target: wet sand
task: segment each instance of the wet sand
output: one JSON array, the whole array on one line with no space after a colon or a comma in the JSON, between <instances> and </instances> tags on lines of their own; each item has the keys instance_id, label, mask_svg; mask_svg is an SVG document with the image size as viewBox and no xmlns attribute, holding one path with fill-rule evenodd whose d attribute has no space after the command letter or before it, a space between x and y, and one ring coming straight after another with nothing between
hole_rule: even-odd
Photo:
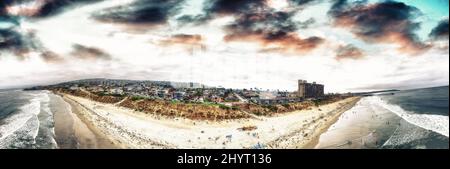
<instances>
[{"instance_id":1,"label":"wet sand","mask_svg":"<svg viewBox=\"0 0 450 169\"><path fill-rule=\"evenodd\" d=\"M331 149L339 149L343 148L348 149L358 149L362 148L366 149L371 148L380 148L384 142L389 139L389 138L396 129L398 127L400 118L382 107L374 105L367 101L367 98L364 98L351 109L342 114L336 122L320 136L315 146L310 148Z\"/></svg>"},{"instance_id":2,"label":"wet sand","mask_svg":"<svg viewBox=\"0 0 450 169\"><path fill-rule=\"evenodd\" d=\"M283 147L278 146L274 146L271 148L293 148L312 149L318 144L320 136L332 126L339 118L342 114L352 108L360 99L359 97L347 98L345 102L335 103L338 105L328 110L326 109L321 111L325 111L321 118L310 121L304 125L301 129L288 135L279 138L278 145L282 142L286 142Z\"/></svg>"},{"instance_id":3,"label":"wet sand","mask_svg":"<svg viewBox=\"0 0 450 169\"><path fill-rule=\"evenodd\" d=\"M51 102L51 106L53 110L54 114L55 131L56 141L58 145L58 148L65 149L104 149L117 148L119 147L111 142L111 141L92 126L89 126L89 123L85 123L79 116L78 112L82 110L69 100L61 98L59 95L50 94Z\"/></svg>"},{"instance_id":4,"label":"wet sand","mask_svg":"<svg viewBox=\"0 0 450 169\"><path fill-rule=\"evenodd\" d=\"M331 119L327 125L325 125L321 128L319 130L315 136L311 138L311 141L307 142L308 143L301 145L303 144L298 145L298 147L301 147L305 149L314 149L319 142L319 140L320 136L324 133L334 124L339 120L339 117L349 109L350 109L350 107L346 107L348 108L342 110L333 117ZM355 103L356 105L356 102L354 102L354 104L350 106L353 107Z\"/></svg>"}]
</instances>

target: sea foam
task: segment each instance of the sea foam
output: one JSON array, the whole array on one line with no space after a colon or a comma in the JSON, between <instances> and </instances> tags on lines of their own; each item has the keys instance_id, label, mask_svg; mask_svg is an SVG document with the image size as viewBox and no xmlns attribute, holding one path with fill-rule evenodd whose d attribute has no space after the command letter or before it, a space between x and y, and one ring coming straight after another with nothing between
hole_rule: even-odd
<instances>
[{"instance_id":1,"label":"sea foam","mask_svg":"<svg viewBox=\"0 0 450 169\"><path fill-rule=\"evenodd\" d=\"M37 100L32 100L27 104L19 108L21 110L18 112L3 120L4 124L0 126L0 131L1 137L0 135L0 140L10 135L17 130L23 126L28 120L40 112L40 102Z\"/></svg>"},{"instance_id":2,"label":"sea foam","mask_svg":"<svg viewBox=\"0 0 450 169\"><path fill-rule=\"evenodd\" d=\"M13 140L20 139L23 137L34 139L36 138L39 132L40 122L38 119L38 115L41 113L42 109L47 113L51 113L48 106L49 100L48 93L44 91L45 92L33 93L28 93L24 96L29 98L29 102L26 104L18 108L16 113L2 120L3 124L0 127L0 148L7 146L6 142L10 142L9 140ZM16 133L22 131L27 133Z\"/></svg>"},{"instance_id":3,"label":"sea foam","mask_svg":"<svg viewBox=\"0 0 450 169\"><path fill-rule=\"evenodd\" d=\"M380 98L382 97L377 96L373 96L366 99L368 99L371 103L372 104L378 105L394 113L406 121L412 124L425 129L430 130L445 136L449 138L449 118L448 116L428 114L419 114L409 111L404 110L400 106L391 104Z\"/></svg>"}]
</instances>

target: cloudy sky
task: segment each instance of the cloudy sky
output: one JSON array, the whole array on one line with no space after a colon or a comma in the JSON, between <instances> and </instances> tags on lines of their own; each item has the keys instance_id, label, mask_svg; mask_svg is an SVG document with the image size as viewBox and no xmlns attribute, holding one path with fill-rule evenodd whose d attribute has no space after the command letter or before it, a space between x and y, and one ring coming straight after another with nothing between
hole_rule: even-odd
<instances>
[{"instance_id":1,"label":"cloudy sky","mask_svg":"<svg viewBox=\"0 0 450 169\"><path fill-rule=\"evenodd\" d=\"M221 86L233 88L253 88L295 90L297 79L303 79L325 84L325 92L339 92L396 88L403 89L449 85L449 37L448 32L449 0L361 0L357 1L347 0L0 0L0 88L5 88L54 83L85 78L106 78L160 80L187 82L197 82L212 86Z\"/></svg>"}]
</instances>

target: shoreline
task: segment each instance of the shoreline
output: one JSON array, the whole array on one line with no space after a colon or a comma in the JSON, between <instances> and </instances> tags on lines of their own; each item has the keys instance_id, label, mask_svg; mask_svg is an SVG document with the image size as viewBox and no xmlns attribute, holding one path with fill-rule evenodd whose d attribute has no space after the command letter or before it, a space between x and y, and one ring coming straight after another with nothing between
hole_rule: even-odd
<instances>
[{"instance_id":1,"label":"shoreline","mask_svg":"<svg viewBox=\"0 0 450 169\"><path fill-rule=\"evenodd\" d=\"M319 142L320 136L324 133L335 123L336 123L340 116L345 112L353 107L360 99L359 97L353 100L347 104L341 105L343 106L338 108L327 113L331 115L320 120L323 121L313 122L309 123L306 127L306 129L301 129L290 134L279 138L279 142L273 144L277 144L273 148L285 148L289 149L293 148L300 149L314 149ZM305 130L310 130L310 132L305 132ZM302 135L304 137L298 137ZM284 145L283 142L287 142ZM278 146L281 144L283 146Z\"/></svg>"},{"instance_id":2,"label":"shoreline","mask_svg":"<svg viewBox=\"0 0 450 169\"><path fill-rule=\"evenodd\" d=\"M111 141L119 148L312 148L317 144L319 136L335 123L341 114L353 106L360 99L356 97L349 98L325 105L315 107L310 110L295 111L278 115L274 117L267 117L261 116L260 119L243 119L224 121L200 121L178 118L169 118L152 115L147 114L111 104L100 103L87 99L66 94L58 93L63 99L73 107L77 107L78 111L74 111L87 126L92 130L103 135ZM256 129L248 131L238 130L245 126L255 126Z\"/></svg>"},{"instance_id":3,"label":"shoreline","mask_svg":"<svg viewBox=\"0 0 450 169\"><path fill-rule=\"evenodd\" d=\"M355 106L358 101L359 103L360 98L355 102L354 102L349 106L348 106L343 110L341 110L338 114L333 117L331 121L321 128L320 128L318 133L307 143L302 146L302 148L309 149L315 149L316 147L319 143L320 137L323 133L327 132L330 127L334 125L345 112L349 110L354 106Z\"/></svg>"},{"instance_id":4,"label":"shoreline","mask_svg":"<svg viewBox=\"0 0 450 169\"><path fill-rule=\"evenodd\" d=\"M102 127L103 126L98 124L99 120L95 116L95 111L93 111L86 107L82 104L78 103L77 101L67 97L64 93L61 97L69 104L71 105L72 109L75 109L74 114L75 114L80 118L83 123L87 125L90 130L93 131L100 140L104 140L103 142L107 144L99 144L101 145L105 145L107 146L102 146L100 147L111 148L135 148L131 145L126 143L122 139L115 137L113 133L108 132L108 130L106 130Z\"/></svg>"},{"instance_id":5,"label":"shoreline","mask_svg":"<svg viewBox=\"0 0 450 169\"><path fill-rule=\"evenodd\" d=\"M63 100L67 104L68 104L71 110L65 115L70 117L63 117L59 119L55 119L55 124L59 122L57 120L70 121L72 125L66 126L70 124L63 123L65 124L55 125L55 130L62 130L66 129L70 127L71 129L70 137L75 137L71 141L76 143L71 143L72 145L63 145L62 147L58 145L59 148L67 149L67 148L96 149L96 148L101 149L114 149L123 147L119 143L113 142L115 141L104 134L96 127L83 116L82 110L78 104L58 94L53 94L55 95ZM57 139L59 136L59 140L64 139L63 137L67 137L67 134L63 134L63 136L56 135ZM67 130L63 132L68 132Z\"/></svg>"}]
</instances>

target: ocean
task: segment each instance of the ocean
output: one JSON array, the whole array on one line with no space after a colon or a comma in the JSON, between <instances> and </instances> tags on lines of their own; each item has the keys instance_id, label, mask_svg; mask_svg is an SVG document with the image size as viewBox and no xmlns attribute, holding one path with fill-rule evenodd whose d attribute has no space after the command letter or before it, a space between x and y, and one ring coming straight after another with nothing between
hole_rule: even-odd
<instances>
[{"instance_id":1,"label":"ocean","mask_svg":"<svg viewBox=\"0 0 450 169\"><path fill-rule=\"evenodd\" d=\"M13 148L44 149L56 148L57 144L55 140L53 114L50 108L50 99L48 91L31 91L12 90L8 91L0 91L0 149L4 148L15 149Z\"/></svg>"},{"instance_id":2,"label":"ocean","mask_svg":"<svg viewBox=\"0 0 450 169\"><path fill-rule=\"evenodd\" d=\"M370 148L393 149L449 149L449 86L443 87L437 87L421 89L407 90L385 93L381 93L377 95L364 97L352 108L344 113L335 124L330 127L325 133L320 136L318 145L315 148Z\"/></svg>"},{"instance_id":3,"label":"ocean","mask_svg":"<svg viewBox=\"0 0 450 169\"><path fill-rule=\"evenodd\" d=\"M48 91L31 91L13 90L5 91L0 91L0 149L51 149L60 148L65 149L108 148L115 148L108 141L94 133L72 111L71 105L58 96Z\"/></svg>"}]
</instances>

